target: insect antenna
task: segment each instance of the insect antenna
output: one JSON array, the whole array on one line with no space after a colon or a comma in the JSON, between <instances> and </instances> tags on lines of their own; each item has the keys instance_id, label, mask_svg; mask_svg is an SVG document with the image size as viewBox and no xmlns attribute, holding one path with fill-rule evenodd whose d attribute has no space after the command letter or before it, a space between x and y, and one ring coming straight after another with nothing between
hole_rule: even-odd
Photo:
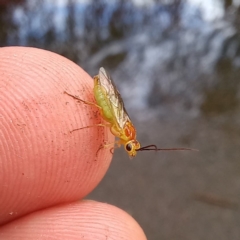
<instances>
[{"instance_id":1,"label":"insect antenna","mask_svg":"<svg viewBox=\"0 0 240 240\"><path fill-rule=\"evenodd\" d=\"M191 151L198 151L197 149L187 148L159 148L155 145L149 145L142 147L138 149L135 150L138 151L155 151L153 150L158 151L186 151L184 150Z\"/></svg>"}]
</instances>

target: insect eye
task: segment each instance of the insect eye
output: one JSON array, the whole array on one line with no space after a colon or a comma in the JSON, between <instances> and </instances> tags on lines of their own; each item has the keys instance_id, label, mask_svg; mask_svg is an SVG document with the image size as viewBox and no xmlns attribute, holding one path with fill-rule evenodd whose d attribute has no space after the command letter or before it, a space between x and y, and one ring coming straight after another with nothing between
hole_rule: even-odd
<instances>
[{"instance_id":1,"label":"insect eye","mask_svg":"<svg viewBox=\"0 0 240 240\"><path fill-rule=\"evenodd\" d=\"M127 144L126 147L125 147L128 152L130 152L132 149L132 145L131 144Z\"/></svg>"}]
</instances>

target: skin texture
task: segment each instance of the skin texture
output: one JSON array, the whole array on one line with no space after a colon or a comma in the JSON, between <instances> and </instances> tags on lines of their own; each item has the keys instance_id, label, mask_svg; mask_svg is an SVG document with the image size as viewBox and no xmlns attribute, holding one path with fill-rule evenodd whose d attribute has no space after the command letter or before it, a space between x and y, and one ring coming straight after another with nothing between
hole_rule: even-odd
<instances>
[{"instance_id":1,"label":"skin texture","mask_svg":"<svg viewBox=\"0 0 240 240\"><path fill-rule=\"evenodd\" d=\"M19 47L0 48L0 179L0 239L100 239L146 239L142 230L133 218L119 208L103 203L86 200L81 200L97 186L107 171L111 161L112 155L109 149L101 148L104 144L114 142L114 137L107 128L99 127L81 130L70 133L73 129L101 123L102 119L98 110L93 106L83 104L63 93L65 91L89 101L94 102L93 91L93 79L78 66L72 62L56 54L39 49Z\"/></svg>"}]
</instances>

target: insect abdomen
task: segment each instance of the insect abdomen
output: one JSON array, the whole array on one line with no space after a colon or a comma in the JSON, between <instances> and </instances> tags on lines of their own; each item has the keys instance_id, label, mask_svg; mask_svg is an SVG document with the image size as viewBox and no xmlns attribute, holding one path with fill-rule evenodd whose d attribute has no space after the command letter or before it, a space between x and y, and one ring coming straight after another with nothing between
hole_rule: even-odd
<instances>
[{"instance_id":1,"label":"insect abdomen","mask_svg":"<svg viewBox=\"0 0 240 240\"><path fill-rule=\"evenodd\" d=\"M101 86L97 85L95 85L94 88L94 95L97 103L102 109L103 113L103 117L104 117L106 121L111 122L112 122L113 118L113 117L110 106L109 107L108 101L109 101L106 95L105 91Z\"/></svg>"}]
</instances>

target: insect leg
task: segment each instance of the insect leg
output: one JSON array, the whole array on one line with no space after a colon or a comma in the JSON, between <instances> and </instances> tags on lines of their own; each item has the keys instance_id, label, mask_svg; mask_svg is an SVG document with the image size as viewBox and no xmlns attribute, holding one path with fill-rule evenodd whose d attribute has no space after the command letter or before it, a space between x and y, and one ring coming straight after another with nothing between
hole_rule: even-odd
<instances>
[{"instance_id":1,"label":"insect leg","mask_svg":"<svg viewBox=\"0 0 240 240\"><path fill-rule=\"evenodd\" d=\"M74 132L75 131L89 128L96 127L109 127L109 124L94 124L96 125L92 125L88 126L75 129L71 130L70 133Z\"/></svg>"},{"instance_id":2,"label":"insect leg","mask_svg":"<svg viewBox=\"0 0 240 240\"><path fill-rule=\"evenodd\" d=\"M104 144L103 146L104 148L108 148L112 146L113 145L112 149L113 148L118 148L119 147L118 142L119 141L116 141L108 144ZM117 144L117 146L114 145Z\"/></svg>"},{"instance_id":3,"label":"insect leg","mask_svg":"<svg viewBox=\"0 0 240 240\"><path fill-rule=\"evenodd\" d=\"M64 92L64 93L72 97L73 98L78 100L84 103L84 104L96 106L97 108L102 109L100 106L95 103L83 100L78 97L71 94L65 91Z\"/></svg>"},{"instance_id":4,"label":"insect leg","mask_svg":"<svg viewBox=\"0 0 240 240\"><path fill-rule=\"evenodd\" d=\"M114 146L110 149L110 151L113 155L114 152L114 149L121 147L121 145L119 141L115 141L117 142L114 142Z\"/></svg>"},{"instance_id":5,"label":"insect leg","mask_svg":"<svg viewBox=\"0 0 240 240\"><path fill-rule=\"evenodd\" d=\"M111 154L113 154L113 150L116 148L121 147L119 145L119 141L116 141L108 144L104 144L100 146L97 152L98 152L102 149L104 148L108 148L111 147L110 150ZM117 146L114 145L118 144L117 145ZM113 148L112 146L113 144Z\"/></svg>"}]
</instances>

